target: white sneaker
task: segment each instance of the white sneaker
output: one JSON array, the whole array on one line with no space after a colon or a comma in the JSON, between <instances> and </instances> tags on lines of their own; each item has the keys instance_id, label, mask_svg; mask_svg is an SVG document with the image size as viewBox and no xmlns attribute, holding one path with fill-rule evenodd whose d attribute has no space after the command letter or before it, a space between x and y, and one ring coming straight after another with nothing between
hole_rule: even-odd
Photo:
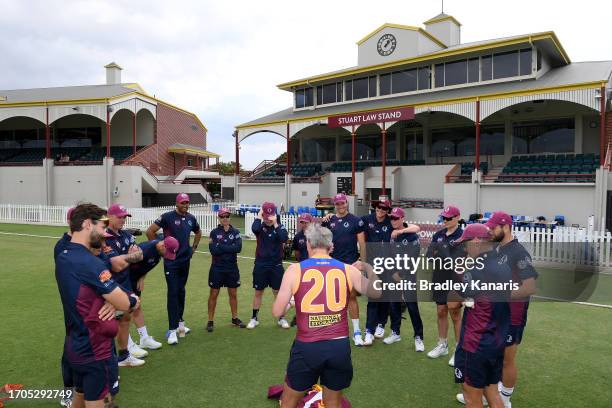
<instances>
[{"instance_id":1,"label":"white sneaker","mask_svg":"<svg viewBox=\"0 0 612 408\"><path fill-rule=\"evenodd\" d=\"M167 343L170 345L174 345L178 344L178 340L176 330L169 330L167 334Z\"/></svg>"},{"instance_id":2,"label":"white sneaker","mask_svg":"<svg viewBox=\"0 0 612 408\"><path fill-rule=\"evenodd\" d=\"M379 339L384 337L385 331L384 327L380 324L378 324L375 331L374 336L374 337Z\"/></svg>"},{"instance_id":3,"label":"white sneaker","mask_svg":"<svg viewBox=\"0 0 612 408\"><path fill-rule=\"evenodd\" d=\"M141 359L147 356L148 356L148 352L140 347L136 344L134 343L128 347L128 350L130 354L131 355L138 359Z\"/></svg>"},{"instance_id":4,"label":"white sneaker","mask_svg":"<svg viewBox=\"0 0 612 408\"><path fill-rule=\"evenodd\" d=\"M71 408L73 400L71 399L73 398L69 398L65 397L67 398L63 398L60 400L60 404L62 407Z\"/></svg>"},{"instance_id":5,"label":"white sneaker","mask_svg":"<svg viewBox=\"0 0 612 408\"><path fill-rule=\"evenodd\" d=\"M356 331L353 336L354 344L357 346L362 346L364 345L364 341L363 339L360 331Z\"/></svg>"},{"instance_id":6,"label":"white sneaker","mask_svg":"<svg viewBox=\"0 0 612 408\"><path fill-rule=\"evenodd\" d=\"M449 351L448 350L448 345L445 343L438 343L438 345L433 349L429 352L428 351L427 356L430 358L437 358L444 355L448 355Z\"/></svg>"},{"instance_id":7,"label":"white sneaker","mask_svg":"<svg viewBox=\"0 0 612 408\"><path fill-rule=\"evenodd\" d=\"M247 329L253 329L259 325L259 321L257 320L258 319L252 318L247 325Z\"/></svg>"},{"instance_id":8,"label":"white sneaker","mask_svg":"<svg viewBox=\"0 0 612 408\"><path fill-rule=\"evenodd\" d=\"M285 318L282 318L278 320L278 325L284 329L289 329L291 327L289 323Z\"/></svg>"},{"instance_id":9,"label":"white sneaker","mask_svg":"<svg viewBox=\"0 0 612 408\"><path fill-rule=\"evenodd\" d=\"M416 336L414 342L415 340L415 351L418 352L424 352L425 348L424 344L421 338L422 337Z\"/></svg>"},{"instance_id":10,"label":"white sneaker","mask_svg":"<svg viewBox=\"0 0 612 408\"><path fill-rule=\"evenodd\" d=\"M454 351L448 363L450 365L448 366L454 367L455 363L455 353Z\"/></svg>"},{"instance_id":11,"label":"white sneaker","mask_svg":"<svg viewBox=\"0 0 612 408\"><path fill-rule=\"evenodd\" d=\"M373 344L374 340L374 334L373 336L370 332L366 332L365 338L363 342L363 345L366 346L370 346Z\"/></svg>"},{"instance_id":12,"label":"white sneaker","mask_svg":"<svg viewBox=\"0 0 612 408\"><path fill-rule=\"evenodd\" d=\"M141 366L145 364L145 360L139 359L135 357L130 354L127 358L122 361L121 360L118 364L119 367L136 367Z\"/></svg>"},{"instance_id":13,"label":"white sneaker","mask_svg":"<svg viewBox=\"0 0 612 408\"><path fill-rule=\"evenodd\" d=\"M393 344L393 343L401 341L401 336L393 331L392 331L390 335L388 337L384 338L383 342L386 344Z\"/></svg>"},{"instance_id":14,"label":"white sneaker","mask_svg":"<svg viewBox=\"0 0 612 408\"><path fill-rule=\"evenodd\" d=\"M162 347L162 343L155 341L153 337L152 336L148 336L146 337L141 337L139 346L143 349L147 349L154 350L158 349Z\"/></svg>"},{"instance_id":15,"label":"white sneaker","mask_svg":"<svg viewBox=\"0 0 612 408\"><path fill-rule=\"evenodd\" d=\"M456 397L457 401L465 405L465 399L463 393L460 393L456 395ZM483 406L488 406L488 402L484 396L482 398Z\"/></svg>"}]
</instances>

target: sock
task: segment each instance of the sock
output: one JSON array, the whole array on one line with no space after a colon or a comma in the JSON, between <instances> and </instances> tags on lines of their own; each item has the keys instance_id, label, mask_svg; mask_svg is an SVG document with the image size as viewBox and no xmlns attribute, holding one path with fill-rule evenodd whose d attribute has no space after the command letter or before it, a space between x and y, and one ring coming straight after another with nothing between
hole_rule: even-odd
<instances>
[{"instance_id":1,"label":"sock","mask_svg":"<svg viewBox=\"0 0 612 408\"><path fill-rule=\"evenodd\" d=\"M128 349L133 346L135 346L135 344L132 339L130 334L128 337Z\"/></svg>"},{"instance_id":2,"label":"sock","mask_svg":"<svg viewBox=\"0 0 612 408\"><path fill-rule=\"evenodd\" d=\"M129 353L127 349L123 350L119 350L118 359L118 361L122 361L128 358L129 357Z\"/></svg>"},{"instance_id":3,"label":"sock","mask_svg":"<svg viewBox=\"0 0 612 408\"><path fill-rule=\"evenodd\" d=\"M448 347L448 343L446 338L439 338L438 344L442 344L446 346L447 347Z\"/></svg>"},{"instance_id":4,"label":"sock","mask_svg":"<svg viewBox=\"0 0 612 408\"><path fill-rule=\"evenodd\" d=\"M279 321L282 319L284 319L284 315L283 315L279 317Z\"/></svg>"},{"instance_id":5,"label":"sock","mask_svg":"<svg viewBox=\"0 0 612 408\"><path fill-rule=\"evenodd\" d=\"M180 321L179 324L178 328L180 329L178 330L183 330L185 329L185 325L184 321Z\"/></svg>"},{"instance_id":6,"label":"sock","mask_svg":"<svg viewBox=\"0 0 612 408\"><path fill-rule=\"evenodd\" d=\"M257 320L258 316L259 309L253 309L252 318Z\"/></svg>"},{"instance_id":7,"label":"sock","mask_svg":"<svg viewBox=\"0 0 612 408\"><path fill-rule=\"evenodd\" d=\"M505 387L502 382L501 385L500 389L500 393L503 399L508 400L509 400L513 393L514 387Z\"/></svg>"},{"instance_id":8,"label":"sock","mask_svg":"<svg viewBox=\"0 0 612 408\"><path fill-rule=\"evenodd\" d=\"M359 318L355 319L351 319L353 326L353 332L356 333L361 332L360 329L360 323Z\"/></svg>"},{"instance_id":9,"label":"sock","mask_svg":"<svg viewBox=\"0 0 612 408\"><path fill-rule=\"evenodd\" d=\"M141 339L149 337L148 332L146 326L144 326L140 328L137 328L137 330L139 334Z\"/></svg>"}]
</instances>

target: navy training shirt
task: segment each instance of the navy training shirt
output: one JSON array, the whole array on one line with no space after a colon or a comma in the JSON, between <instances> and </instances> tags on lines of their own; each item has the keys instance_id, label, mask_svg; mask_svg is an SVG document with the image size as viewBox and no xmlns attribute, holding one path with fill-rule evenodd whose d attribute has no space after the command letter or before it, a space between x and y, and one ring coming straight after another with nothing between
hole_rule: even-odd
<instances>
[{"instance_id":1,"label":"navy training shirt","mask_svg":"<svg viewBox=\"0 0 612 408\"><path fill-rule=\"evenodd\" d=\"M255 235L257 240L256 251L255 264L266 266L274 266L282 264L284 243L286 243L288 237L288 233L285 227L280 223L276 229L275 227L266 225L261 219L256 218L252 225L252 231Z\"/></svg>"},{"instance_id":2,"label":"navy training shirt","mask_svg":"<svg viewBox=\"0 0 612 408\"><path fill-rule=\"evenodd\" d=\"M161 258L156 246L161 240L154 240L148 241L138 244L141 249L143 253L143 260L139 262L130 265L130 276L136 280L143 276L144 276L158 264Z\"/></svg>"},{"instance_id":3,"label":"navy training shirt","mask_svg":"<svg viewBox=\"0 0 612 408\"><path fill-rule=\"evenodd\" d=\"M472 353L481 353L486 356L497 356L504 351L506 338L510 324L510 309L508 301L510 297L510 291L473 291L469 289L464 294L474 298L474 308L465 307L462 321L459 345L466 351ZM476 281L487 283L509 283L512 279L512 273L510 267L497 251L493 250L480 255L483 259L484 266L481 270L474 268L466 272L459 278L465 283Z\"/></svg>"},{"instance_id":4,"label":"navy training shirt","mask_svg":"<svg viewBox=\"0 0 612 408\"><path fill-rule=\"evenodd\" d=\"M128 254L130 247L136 243L134 236L125 230L120 230L116 233L108 227L107 232L113 236L106 238L106 244L110 249L110 251L106 252L106 256L111 259L117 256ZM129 265L121 271L112 273L114 280L121 285L122 284L129 280L129 271L130 267Z\"/></svg>"},{"instance_id":5,"label":"navy training shirt","mask_svg":"<svg viewBox=\"0 0 612 408\"><path fill-rule=\"evenodd\" d=\"M164 236L173 236L179 243L179 248L176 255L176 259L172 261L164 258L164 264L182 264L187 262L191 259L192 253L192 249L190 243L190 238L191 232L196 233L200 231L200 227L195 216L189 213L184 214L180 214L175 210L162 214L154 223L163 229Z\"/></svg>"},{"instance_id":6,"label":"navy training shirt","mask_svg":"<svg viewBox=\"0 0 612 408\"><path fill-rule=\"evenodd\" d=\"M304 231L298 231L294 236L292 243L292 248L291 246L292 251L299 251L299 257L296 261L300 262L308 259L308 254L305 233L304 235Z\"/></svg>"},{"instance_id":7,"label":"navy training shirt","mask_svg":"<svg viewBox=\"0 0 612 408\"><path fill-rule=\"evenodd\" d=\"M54 259L57 259L57 257L66 247L71 240L71 235L70 235L66 232L65 232L62 237L58 240L54 248Z\"/></svg>"},{"instance_id":8,"label":"navy training shirt","mask_svg":"<svg viewBox=\"0 0 612 408\"><path fill-rule=\"evenodd\" d=\"M56 260L55 274L63 308L64 314L66 333L64 348L64 353L69 362L76 364L86 364L107 359L112 356L113 338L101 335L88 328L85 321L93 305L98 303L102 295L111 293L118 286L107 267L102 260L95 256L83 245L69 242L59 254Z\"/></svg>"},{"instance_id":9,"label":"navy training shirt","mask_svg":"<svg viewBox=\"0 0 612 408\"><path fill-rule=\"evenodd\" d=\"M237 254L241 252L242 248L242 240L239 230L230 225L227 231L219 224L216 228L211 231L209 243L209 250L212 256L211 269L222 271L234 271L238 269L237 260Z\"/></svg>"},{"instance_id":10,"label":"navy training shirt","mask_svg":"<svg viewBox=\"0 0 612 408\"><path fill-rule=\"evenodd\" d=\"M334 247L331 256L340 261L347 264L351 264L359 259L359 254L357 246L358 241L357 236L359 233L364 232L364 223L362 219L348 212L345 216L339 218L334 214L329 220L322 223L321 225L330 229L333 235L333 243Z\"/></svg>"},{"instance_id":11,"label":"navy training shirt","mask_svg":"<svg viewBox=\"0 0 612 408\"><path fill-rule=\"evenodd\" d=\"M362 217L364 225L363 229L365 233L365 238L366 242L390 242L391 238L391 233L393 230L391 223L390 217L386 214L382 222L378 221L375 214L369 214Z\"/></svg>"},{"instance_id":12,"label":"navy training shirt","mask_svg":"<svg viewBox=\"0 0 612 408\"><path fill-rule=\"evenodd\" d=\"M539 275L533 266L531 257L528 251L515 239L504 245L500 245L497 249L500 255L506 259L512 271L512 279L521 283L525 280L531 278L537 279ZM520 299L513 299L510 304L511 316L511 324L518 326L525 326L527 321L527 315L530 297Z\"/></svg>"}]
</instances>

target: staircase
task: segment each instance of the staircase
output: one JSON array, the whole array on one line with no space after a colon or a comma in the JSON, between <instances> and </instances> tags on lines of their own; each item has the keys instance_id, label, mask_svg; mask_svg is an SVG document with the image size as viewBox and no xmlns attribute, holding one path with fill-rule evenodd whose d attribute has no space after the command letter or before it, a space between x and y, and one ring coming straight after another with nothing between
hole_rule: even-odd
<instances>
[{"instance_id":1,"label":"staircase","mask_svg":"<svg viewBox=\"0 0 612 408\"><path fill-rule=\"evenodd\" d=\"M483 176L483 182L491 183L495 183L498 178L498 177L502 172L504 166L495 166L497 167L492 167L488 169L488 174Z\"/></svg>"}]
</instances>

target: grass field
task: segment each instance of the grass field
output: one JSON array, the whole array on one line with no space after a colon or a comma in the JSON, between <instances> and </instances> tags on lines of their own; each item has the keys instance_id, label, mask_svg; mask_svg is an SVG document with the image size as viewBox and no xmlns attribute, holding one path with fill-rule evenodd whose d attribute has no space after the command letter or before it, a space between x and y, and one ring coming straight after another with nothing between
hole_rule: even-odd
<instances>
[{"instance_id":1,"label":"grass field","mask_svg":"<svg viewBox=\"0 0 612 408\"><path fill-rule=\"evenodd\" d=\"M121 390L118 400L119 407L276 407L278 403L266 400L267 386L282 382L294 331L280 329L270 315L271 293L267 293L260 314L261 325L254 331L236 329L229 325L230 317L226 291L219 297L214 334L205 332L208 290L207 281L210 257L207 253L197 253L193 258L188 286L185 320L193 332L176 347L163 346L161 350L150 352L146 365L140 368L121 369ZM31 389L62 388L59 363L62 350L64 330L62 312L54 276L52 250L57 238L64 232L65 228L0 224L0 236L0 299L2 351L0 355L0 383L20 383ZM566 303L549 303L535 302L530 309L529 322L519 354L519 382L512 401L515 407L612 407L612 310ZM414 353L409 320L403 323L403 341L389 346L379 341L369 349L353 349L354 381L347 394L354 407L460 407L454 397L459 388L453 382L453 374L447 359L429 360L424 353ZM143 304L149 332L162 341L167 327L164 280L159 265L146 279ZM241 258L239 263L243 285L239 291L239 315L245 322L250 318L252 293L251 284L252 259ZM436 343L435 304L420 303L425 329L426 348L430 350ZM58 407L55 401L9 401L5 407ZM241 256L254 256L254 241L245 241ZM361 299L362 325L365 319L365 301ZM205 239L200 248L202 252L208 250ZM37 235L46 237L19 236L14 233Z\"/></svg>"}]
</instances>

